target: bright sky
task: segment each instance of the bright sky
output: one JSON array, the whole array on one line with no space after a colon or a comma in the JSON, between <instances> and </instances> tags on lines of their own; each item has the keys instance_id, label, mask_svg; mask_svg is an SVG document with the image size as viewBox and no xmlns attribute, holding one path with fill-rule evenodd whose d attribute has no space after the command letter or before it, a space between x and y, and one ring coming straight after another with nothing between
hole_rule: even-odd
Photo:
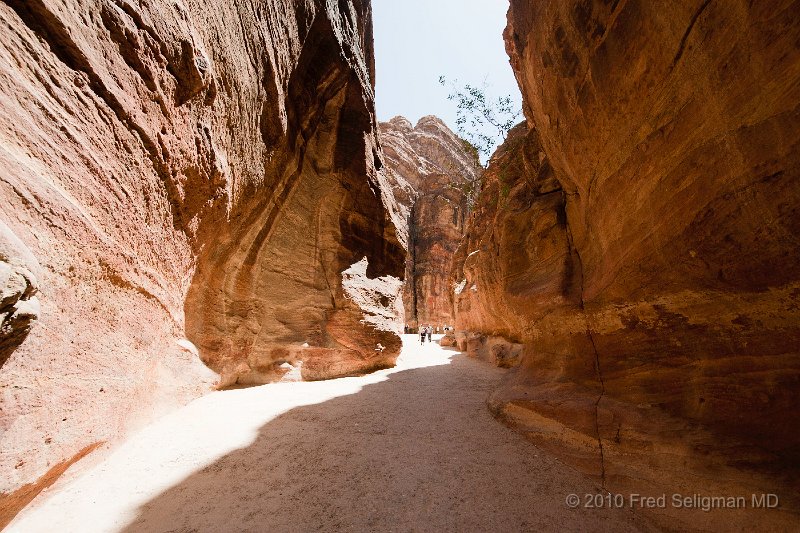
<instances>
[{"instance_id":1,"label":"bright sky","mask_svg":"<svg viewBox=\"0 0 800 533\"><path fill-rule=\"evenodd\" d=\"M378 120L385 121L401 114L414 123L423 116L431 114L439 116L455 131L456 103L447 99L449 90L438 83L439 75L463 84L482 85L485 80L489 85L487 96L512 95L518 103L521 98L505 51L502 33L506 23L507 0L372 0L373 9L376 65L376 101Z\"/></svg>"}]
</instances>

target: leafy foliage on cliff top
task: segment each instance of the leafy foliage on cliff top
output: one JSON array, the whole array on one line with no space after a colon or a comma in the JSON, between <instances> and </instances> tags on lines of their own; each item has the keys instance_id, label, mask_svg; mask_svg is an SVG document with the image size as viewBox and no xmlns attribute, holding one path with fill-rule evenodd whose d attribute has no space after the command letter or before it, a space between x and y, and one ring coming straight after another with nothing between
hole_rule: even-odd
<instances>
[{"instance_id":1,"label":"leafy foliage on cliff top","mask_svg":"<svg viewBox=\"0 0 800 533\"><path fill-rule=\"evenodd\" d=\"M458 86L456 82L451 82L448 99L457 102L457 115L456 124L458 132L478 153L482 162L488 162L496 146L505 140L508 132L518 121L521 114L521 110L509 95L497 97L488 96L489 85L485 83L480 87L466 83L463 87ZM440 85L447 86L449 81L443 76L439 76Z\"/></svg>"}]
</instances>

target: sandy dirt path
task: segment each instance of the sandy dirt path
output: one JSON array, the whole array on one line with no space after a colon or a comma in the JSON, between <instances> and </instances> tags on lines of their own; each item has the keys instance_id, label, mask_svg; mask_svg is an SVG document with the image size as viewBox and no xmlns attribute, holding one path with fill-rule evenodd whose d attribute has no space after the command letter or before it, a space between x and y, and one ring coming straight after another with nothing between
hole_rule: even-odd
<instances>
[{"instance_id":1,"label":"sandy dirt path","mask_svg":"<svg viewBox=\"0 0 800 533\"><path fill-rule=\"evenodd\" d=\"M484 402L505 371L431 344L421 347L414 336L406 336L398 367L366 376L308 383L284 383L212 393L163 418L129 439L101 462L44 493L7 528L16 532L83 532L386 531L636 531L652 529L644 519L628 510L568 509L565 496L597 492L593 482L551 458L491 417Z\"/></svg>"}]
</instances>

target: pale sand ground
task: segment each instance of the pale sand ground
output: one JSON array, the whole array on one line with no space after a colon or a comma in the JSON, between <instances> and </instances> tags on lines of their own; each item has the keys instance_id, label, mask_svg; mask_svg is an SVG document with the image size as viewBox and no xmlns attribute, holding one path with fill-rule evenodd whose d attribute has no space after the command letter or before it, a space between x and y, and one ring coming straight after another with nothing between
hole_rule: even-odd
<instances>
[{"instance_id":1,"label":"pale sand ground","mask_svg":"<svg viewBox=\"0 0 800 533\"><path fill-rule=\"evenodd\" d=\"M398 367L366 376L308 383L284 383L212 393L145 428L97 464L44 493L8 527L13 532L57 532L128 531L132 532L337 531L623 531L652 529L644 519L628 510L577 510L566 508L565 496L597 492L593 482L545 454L491 417L484 400L505 372L430 343L421 348L415 336L408 335Z\"/></svg>"}]
</instances>

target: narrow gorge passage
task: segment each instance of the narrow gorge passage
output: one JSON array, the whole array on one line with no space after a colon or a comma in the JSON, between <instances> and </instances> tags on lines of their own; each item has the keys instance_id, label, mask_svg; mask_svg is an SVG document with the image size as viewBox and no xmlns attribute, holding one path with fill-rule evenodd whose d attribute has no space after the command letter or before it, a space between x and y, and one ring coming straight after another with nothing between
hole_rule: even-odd
<instances>
[{"instance_id":1,"label":"narrow gorge passage","mask_svg":"<svg viewBox=\"0 0 800 533\"><path fill-rule=\"evenodd\" d=\"M584 0L0 0L0 530L21 531L500 531L649 529L672 531L800 531L800 260L800 0L651 2ZM586 495L613 500L615 509L588 509ZM401 334L443 334L437 347Z\"/></svg>"},{"instance_id":2,"label":"narrow gorge passage","mask_svg":"<svg viewBox=\"0 0 800 533\"><path fill-rule=\"evenodd\" d=\"M628 531L650 529L644 519L628 510L570 510L563 502L568 493L595 493L596 487L590 480L538 450L518 434L495 422L487 410L485 400L505 371L428 342L420 347L415 335L406 335L398 367L365 376L317 382L282 383L212 393L165 417L135 435L101 463L57 485L11 524L9 531L29 532L46 531L296 531L323 530L396 531L529 531L563 529Z\"/></svg>"}]
</instances>

